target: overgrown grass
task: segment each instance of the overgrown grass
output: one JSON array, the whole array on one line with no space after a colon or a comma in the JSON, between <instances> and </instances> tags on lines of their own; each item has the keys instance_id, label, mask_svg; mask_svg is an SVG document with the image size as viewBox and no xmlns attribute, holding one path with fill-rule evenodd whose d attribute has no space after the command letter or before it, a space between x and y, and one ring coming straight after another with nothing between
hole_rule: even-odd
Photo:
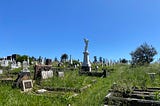
<instances>
[{"instance_id":1,"label":"overgrown grass","mask_svg":"<svg viewBox=\"0 0 160 106\"><path fill-rule=\"evenodd\" d=\"M92 77L86 76L79 76L78 72L76 71L67 71L65 72L65 76L64 78L54 77L50 79L42 81L41 85L42 89L44 86L55 87L67 87L80 88L88 84L92 83L92 80L97 80L95 84L94 84L83 92L77 94L79 95L75 97L71 96L75 93L73 92L53 92L44 94L40 94L38 95L34 93L36 92L25 93L21 93L19 89L13 89L12 90L11 85L7 85L1 84L0 87L0 102L1 100L0 105L5 106L65 106L70 103L71 105L72 106L99 106L103 105L103 100L105 96L106 96L108 91L111 87L114 82L118 85L119 85L119 89L123 88L124 89L130 89L134 86L141 88L152 87L160 87L159 83L160 81L160 65L158 64L152 64L148 66L145 66L132 68L128 65L127 65L122 64L111 67L108 68L113 70L109 73L111 74L105 78ZM156 74L155 79L156 80L152 81L147 73L152 73L150 72L155 72ZM36 85L34 85L34 90L36 87Z\"/></svg>"}]
</instances>

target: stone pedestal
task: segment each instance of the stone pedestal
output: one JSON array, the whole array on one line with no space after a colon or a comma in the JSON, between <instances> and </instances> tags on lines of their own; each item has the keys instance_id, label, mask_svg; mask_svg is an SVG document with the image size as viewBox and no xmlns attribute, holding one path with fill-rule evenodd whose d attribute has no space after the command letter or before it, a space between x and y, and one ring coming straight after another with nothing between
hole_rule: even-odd
<instances>
[{"instance_id":1,"label":"stone pedestal","mask_svg":"<svg viewBox=\"0 0 160 106\"><path fill-rule=\"evenodd\" d=\"M82 65L82 71L87 71L91 72L91 64L89 60L89 54L87 51L83 52L84 56L84 57Z\"/></svg>"}]
</instances>

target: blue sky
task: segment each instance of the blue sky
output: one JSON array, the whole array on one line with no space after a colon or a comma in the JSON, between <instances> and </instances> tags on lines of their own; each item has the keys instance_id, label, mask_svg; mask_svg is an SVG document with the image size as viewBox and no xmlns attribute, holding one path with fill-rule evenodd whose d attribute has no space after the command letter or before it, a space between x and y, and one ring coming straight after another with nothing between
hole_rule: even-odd
<instances>
[{"instance_id":1,"label":"blue sky","mask_svg":"<svg viewBox=\"0 0 160 106\"><path fill-rule=\"evenodd\" d=\"M160 45L159 41L160 37L160 0L0 0L0 34L1 38L0 45L0 58L15 53L21 54L25 54L36 57L41 56L49 58L59 58L64 53L71 54L74 59L78 59L82 60L83 58L84 43L83 38L89 38L89 47L90 57L92 61L94 56L101 56L105 58L112 59L126 58L129 59L131 58L129 54L130 52L135 50L138 46L146 42L150 45L154 46L159 53L160 50ZM159 58L159 54L158 55L154 58Z\"/></svg>"}]
</instances>

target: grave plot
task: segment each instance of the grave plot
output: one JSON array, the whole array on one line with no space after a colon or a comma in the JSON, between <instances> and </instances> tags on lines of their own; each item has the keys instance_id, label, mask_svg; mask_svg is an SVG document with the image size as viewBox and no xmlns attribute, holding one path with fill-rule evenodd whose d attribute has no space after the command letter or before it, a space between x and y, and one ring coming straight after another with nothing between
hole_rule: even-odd
<instances>
[{"instance_id":1,"label":"grave plot","mask_svg":"<svg viewBox=\"0 0 160 106\"><path fill-rule=\"evenodd\" d=\"M126 91L112 90L114 89L109 90L109 92L107 96L105 97L104 104L107 105L125 106L160 106L160 88L150 88L142 89L134 88L130 91Z\"/></svg>"},{"instance_id":2,"label":"grave plot","mask_svg":"<svg viewBox=\"0 0 160 106\"><path fill-rule=\"evenodd\" d=\"M82 92L92 86L92 84L94 84L96 82L93 77L79 76L78 77L78 72L68 71L66 72L64 72L62 76L60 75L61 76L56 76L52 78L46 80L42 80L41 83L41 88L43 88L49 91L53 91L68 92L74 92L78 93Z\"/></svg>"}]
</instances>

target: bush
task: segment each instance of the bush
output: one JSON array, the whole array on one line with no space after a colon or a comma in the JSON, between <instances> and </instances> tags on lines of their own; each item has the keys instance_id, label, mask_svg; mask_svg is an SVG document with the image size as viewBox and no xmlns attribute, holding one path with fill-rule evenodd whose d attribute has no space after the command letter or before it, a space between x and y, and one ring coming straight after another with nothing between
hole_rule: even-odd
<instances>
[{"instance_id":1,"label":"bush","mask_svg":"<svg viewBox=\"0 0 160 106\"><path fill-rule=\"evenodd\" d=\"M154 59L153 58L157 53L156 49L154 47L150 46L146 43L145 43L139 47L133 52L130 53L130 54L132 58L132 65L141 65L150 64Z\"/></svg>"}]
</instances>

